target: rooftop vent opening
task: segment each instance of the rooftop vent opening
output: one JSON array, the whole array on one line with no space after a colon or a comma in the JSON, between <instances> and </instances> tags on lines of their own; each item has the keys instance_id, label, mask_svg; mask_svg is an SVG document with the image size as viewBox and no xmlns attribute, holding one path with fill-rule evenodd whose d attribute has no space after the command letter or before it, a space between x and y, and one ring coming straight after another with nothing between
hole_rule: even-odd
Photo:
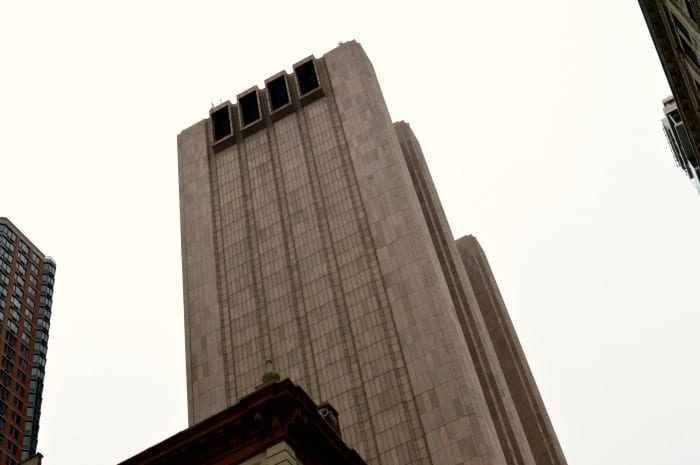
<instances>
[{"instance_id":1,"label":"rooftop vent opening","mask_svg":"<svg viewBox=\"0 0 700 465\"><path fill-rule=\"evenodd\" d=\"M267 83L267 88L272 111L274 111L286 105L290 102L289 95L287 88L286 77L283 75Z\"/></svg>"},{"instance_id":2,"label":"rooftop vent opening","mask_svg":"<svg viewBox=\"0 0 700 465\"><path fill-rule=\"evenodd\" d=\"M294 69L299 85L301 95L306 94L319 87L319 84L313 60L309 60Z\"/></svg>"},{"instance_id":3,"label":"rooftop vent opening","mask_svg":"<svg viewBox=\"0 0 700 465\"><path fill-rule=\"evenodd\" d=\"M256 92L255 90L239 98L239 106L241 110L241 115L244 127L260 119L260 112L258 104L257 90Z\"/></svg>"},{"instance_id":4,"label":"rooftop vent opening","mask_svg":"<svg viewBox=\"0 0 700 465\"><path fill-rule=\"evenodd\" d=\"M232 134L231 120L229 106L227 105L222 108L212 113L211 118L213 123L214 139L215 142L225 138Z\"/></svg>"}]
</instances>

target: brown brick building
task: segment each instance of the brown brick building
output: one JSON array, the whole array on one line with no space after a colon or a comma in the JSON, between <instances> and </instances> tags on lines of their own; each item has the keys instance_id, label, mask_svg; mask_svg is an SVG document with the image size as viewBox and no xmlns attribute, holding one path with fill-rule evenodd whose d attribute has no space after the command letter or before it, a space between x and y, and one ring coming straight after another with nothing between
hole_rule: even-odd
<instances>
[{"instance_id":1,"label":"brown brick building","mask_svg":"<svg viewBox=\"0 0 700 465\"><path fill-rule=\"evenodd\" d=\"M473 237L454 241L418 142L406 122L392 123L372 66L359 43L347 42L318 59L310 57L294 65L292 74L281 72L266 80L264 89L254 87L238 95L236 103L226 102L211 110L210 117L183 131L178 138L189 414L192 425L235 403L255 386L261 361L271 357L280 371L298 382L314 400L328 400L344 413L343 438L370 464L519 464L558 465L566 463L483 253Z\"/></svg>"},{"instance_id":2,"label":"brown brick building","mask_svg":"<svg viewBox=\"0 0 700 465\"><path fill-rule=\"evenodd\" d=\"M0 370L0 464L13 465L32 456L36 453L51 310L55 269L55 262L44 254L6 218L0 217L0 342L3 348Z\"/></svg>"}]
</instances>

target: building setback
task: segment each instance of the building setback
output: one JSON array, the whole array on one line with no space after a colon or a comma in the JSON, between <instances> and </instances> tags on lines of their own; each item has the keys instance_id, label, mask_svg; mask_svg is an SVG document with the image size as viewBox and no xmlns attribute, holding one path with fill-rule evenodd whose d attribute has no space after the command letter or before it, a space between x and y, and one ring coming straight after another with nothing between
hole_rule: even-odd
<instances>
[{"instance_id":1,"label":"building setback","mask_svg":"<svg viewBox=\"0 0 700 465\"><path fill-rule=\"evenodd\" d=\"M562 464L566 463L488 266L473 237L454 241L419 145L407 123L392 123L371 64L359 44L352 40L317 59L310 57L297 63L292 74L282 72L266 80L264 90L255 87L212 109L208 118L183 131L178 138L189 416L192 425L232 405L255 386L261 362L271 357L279 371L300 384L315 401L328 400L344 413L343 438L370 464Z\"/></svg>"},{"instance_id":2,"label":"building setback","mask_svg":"<svg viewBox=\"0 0 700 465\"><path fill-rule=\"evenodd\" d=\"M0 370L0 464L13 465L36 454L48 338L55 270L55 263L52 258L46 256L6 218L0 217L0 340L3 346L2 363Z\"/></svg>"}]
</instances>

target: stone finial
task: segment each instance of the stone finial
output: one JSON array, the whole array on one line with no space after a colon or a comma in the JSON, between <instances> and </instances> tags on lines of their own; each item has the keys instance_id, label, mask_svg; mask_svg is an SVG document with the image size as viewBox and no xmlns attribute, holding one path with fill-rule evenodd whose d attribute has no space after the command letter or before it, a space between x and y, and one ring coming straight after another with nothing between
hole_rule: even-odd
<instances>
[{"instance_id":1,"label":"stone finial","mask_svg":"<svg viewBox=\"0 0 700 465\"><path fill-rule=\"evenodd\" d=\"M266 359L264 366L264 373L261 379L263 386L274 383L280 381L280 375L274 371L273 363L271 359Z\"/></svg>"}]
</instances>

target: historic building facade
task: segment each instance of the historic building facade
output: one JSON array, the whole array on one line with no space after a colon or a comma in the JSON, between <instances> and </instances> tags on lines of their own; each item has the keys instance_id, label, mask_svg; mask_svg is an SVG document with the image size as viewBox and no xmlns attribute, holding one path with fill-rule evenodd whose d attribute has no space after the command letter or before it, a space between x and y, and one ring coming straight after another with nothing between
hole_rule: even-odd
<instances>
[{"instance_id":1,"label":"historic building facade","mask_svg":"<svg viewBox=\"0 0 700 465\"><path fill-rule=\"evenodd\" d=\"M201 465L210 464L245 465L366 465L359 455L342 441L338 427L338 413L329 405L317 406L302 389L288 380L282 380L278 378L259 387L236 404L124 461L119 465Z\"/></svg>"}]
</instances>

